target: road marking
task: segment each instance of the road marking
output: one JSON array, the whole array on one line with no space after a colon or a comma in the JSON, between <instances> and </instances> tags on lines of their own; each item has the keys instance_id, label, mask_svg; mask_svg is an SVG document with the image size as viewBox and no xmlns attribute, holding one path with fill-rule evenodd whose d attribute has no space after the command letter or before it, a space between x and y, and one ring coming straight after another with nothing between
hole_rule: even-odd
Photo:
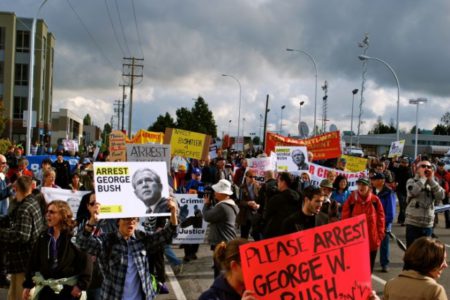
<instances>
[{"instance_id":1,"label":"road marking","mask_svg":"<svg viewBox=\"0 0 450 300\"><path fill-rule=\"evenodd\" d=\"M166 273L169 279L170 284L172 287L174 293L177 300L187 300L187 299L175 275L172 269L169 265L166 265L165 268Z\"/></svg>"},{"instance_id":2,"label":"road marking","mask_svg":"<svg viewBox=\"0 0 450 300\"><path fill-rule=\"evenodd\" d=\"M386 281L375 275L372 275L372 279L377 282L383 285L383 287L386 283Z\"/></svg>"}]
</instances>

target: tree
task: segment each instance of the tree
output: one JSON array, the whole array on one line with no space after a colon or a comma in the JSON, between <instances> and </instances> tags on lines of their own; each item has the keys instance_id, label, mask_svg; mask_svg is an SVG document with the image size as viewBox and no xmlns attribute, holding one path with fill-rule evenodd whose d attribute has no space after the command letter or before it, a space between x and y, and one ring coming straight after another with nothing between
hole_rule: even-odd
<instances>
[{"instance_id":1,"label":"tree","mask_svg":"<svg viewBox=\"0 0 450 300\"><path fill-rule=\"evenodd\" d=\"M446 135L448 134L446 126L442 124L438 124L433 130L433 135Z\"/></svg>"},{"instance_id":2,"label":"tree","mask_svg":"<svg viewBox=\"0 0 450 300\"><path fill-rule=\"evenodd\" d=\"M441 118L441 121L446 127L450 126L450 112L446 112Z\"/></svg>"},{"instance_id":3,"label":"tree","mask_svg":"<svg viewBox=\"0 0 450 300\"><path fill-rule=\"evenodd\" d=\"M391 125L389 126L383 123L382 118L380 115L377 119L377 121L374 125L372 130L368 132L371 134L376 134L395 133L396 131L396 129ZM393 123L392 120L391 122Z\"/></svg>"},{"instance_id":4,"label":"tree","mask_svg":"<svg viewBox=\"0 0 450 300\"><path fill-rule=\"evenodd\" d=\"M104 139L103 144L107 145L108 147L109 145L109 135L112 131L112 128L110 124L109 123L105 123L103 129L103 135Z\"/></svg>"},{"instance_id":5,"label":"tree","mask_svg":"<svg viewBox=\"0 0 450 300\"><path fill-rule=\"evenodd\" d=\"M217 135L217 127L212 113L209 109L208 105L203 98L199 96L196 101L191 111L193 117L197 126L196 131L202 133L216 137Z\"/></svg>"},{"instance_id":6,"label":"tree","mask_svg":"<svg viewBox=\"0 0 450 300\"><path fill-rule=\"evenodd\" d=\"M91 118L89 114L86 114L84 118L83 119L83 125L92 125L92 123Z\"/></svg>"},{"instance_id":7,"label":"tree","mask_svg":"<svg viewBox=\"0 0 450 300\"><path fill-rule=\"evenodd\" d=\"M148 127L148 131L161 132L165 132L165 129L168 128L173 128L175 127L175 123L173 119L169 113L167 111L166 113L163 117L163 115L159 115L156 120L152 125Z\"/></svg>"},{"instance_id":8,"label":"tree","mask_svg":"<svg viewBox=\"0 0 450 300\"><path fill-rule=\"evenodd\" d=\"M415 124L411 129L410 132L411 134L415 134L416 128ZM418 130L418 134L421 134L422 130L419 128Z\"/></svg>"},{"instance_id":9,"label":"tree","mask_svg":"<svg viewBox=\"0 0 450 300\"><path fill-rule=\"evenodd\" d=\"M260 145L260 141L261 143L260 138L259 136L257 136L253 137L253 141L252 139L253 145Z\"/></svg>"}]
</instances>

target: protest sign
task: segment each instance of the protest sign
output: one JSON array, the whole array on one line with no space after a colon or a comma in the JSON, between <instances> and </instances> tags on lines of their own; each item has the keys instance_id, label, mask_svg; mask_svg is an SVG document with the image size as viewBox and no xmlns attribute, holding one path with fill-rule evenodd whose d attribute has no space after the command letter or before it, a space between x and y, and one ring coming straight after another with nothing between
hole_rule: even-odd
<instances>
[{"instance_id":1,"label":"protest sign","mask_svg":"<svg viewBox=\"0 0 450 300\"><path fill-rule=\"evenodd\" d=\"M350 299L367 300L372 292L368 234L365 214L356 217L307 230L279 237L246 244L240 246L241 265L244 276L245 288L255 292L255 298L261 300L281 299L285 300L304 299Z\"/></svg>"},{"instance_id":2,"label":"protest sign","mask_svg":"<svg viewBox=\"0 0 450 300\"><path fill-rule=\"evenodd\" d=\"M400 141L395 141L391 143L390 149L389 151L388 158L398 157L402 155L405 143L405 140L398 140Z\"/></svg>"},{"instance_id":3,"label":"protest sign","mask_svg":"<svg viewBox=\"0 0 450 300\"><path fill-rule=\"evenodd\" d=\"M72 211L75 219L82 197L86 194L91 193L90 191L77 191L73 192L72 190L56 188L41 187L41 193L43 194L47 204L54 200L61 200L66 201L69 205Z\"/></svg>"},{"instance_id":4,"label":"protest sign","mask_svg":"<svg viewBox=\"0 0 450 300\"><path fill-rule=\"evenodd\" d=\"M327 178L328 173L331 171L335 171L338 175L342 175L347 178L349 185L349 190L353 190L356 189L356 182L358 178L365 177L367 176L367 171L355 172L351 172L343 171L326 167L313 163L309 163L309 171L311 179L311 184L318 186L323 179Z\"/></svg>"},{"instance_id":5,"label":"protest sign","mask_svg":"<svg viewBox=\"0 0 450 300\"><path fill-rule=\"evenodd\" d=\"M78 151L79 150L79 146L78 141L75 140L65 139L61 142L63 143L64 150L70 152L74 152L74 153Z\"/></svg>"},{"instance_id":6,"label":"protest sign","mask_svg":"<svg viewBox=\"0 0 450 300\"><path fill-rule=\"evenodd\" d=\"M344 158L346 161L346 165L345 167L348 171L353 172L358 172L366 170L367 163L367 159L353 156L347 155L342 155L341 158Z\"/></svg>"},{"instance_id":7,"label":"protest sign","mask_svg":"<svg viewBox=\"0 0 450 300\"><path fill-rule=\"evenodd\" d=\"M209 158L211 159L215 159L217 157L217 153L218 149L217 144L211 144L209 147Z\"/></svg>"},{"instance_id":8,"label":"protest sign","mask_svg":"<svg viewBox=\"0 0 450 300\"><path fill-rule=\"evenodd\" d=\"M164 139L164 133L160 132L154 132L148 131L141 129L139 129L135 136L131 139L127 139L127 143L136 144L145 144L149 143L162 144Z\"/></svg>"},{"instance_id":9,"label":"protest sign","mask_svg":"<svg viewBox=\"0 0 450 300\"><path fill-rule=\"evenodd\" d=\"M173 244L199 244L204 242L205 235L207 226L207 223L203 221L202 211L204 203L204 199L198 198L197 194L175 194L176 199L179 207L179 224L177 231L177 236L173 240Z\"/></svg>"},{"instance_id":10,"label":"protest sign","mask_svg":"<svg viewBox=\"0 0 450 300\"><path fill-rule=\"evenodd\" d=\"M110 133L109 138L109 161L114 162L126 161L126 136L123 132L118 130L115 130Z\"/></svg>"},{"instance_id":11,"label":"protest sign","mask_svg":"<svg viewBox=\"0 0 450 300\"><path fill-rule=\"evenodd\" d=\"M52 162L56 161L57 157L56 155L28 155L30 156L26 156L26 157L29 162L29 164L27 168L35 173L41 170L41 165L43 160L49 158ZM72 173L76 170L79 159L78 157L63 156L63 159L69 162L70 168L70 172Z\"/></svg>"},{"instance_id":12,"label":"protest sign","mask_svg":"<svg viewBox=\"0 0 450 300\"><path fill-rule=\"evenodd\" d=\"M269 153L275 149L275 146L306 146L308 151L312 152L313 156L314 156L313 160L320 160L341 157L341 152L340 135L339 131L335 131L326 133L302 140L283 136L281 135L270 132L266 132L266 146L265 151L269 156Z\"/></svg>"},{"instance_id":13,"label":"protest sign","mask_svg":"<svg viewBox=\"0 0 450 300\"><path fill-rule=\"evenodd\" d=\"M171 155L176 155L181 156L186 158L201 159L206 160L209 154L210 136L203 134L180 129L166 128L166 132L164 138L164 144L170 144L171 148Z\"/></svg>"},{"instance_id":14,"label":"protest sign","mask_svg":"<svg viewBox=\"0 0 450 300\"><path fill-rule=\"evenodd\" d=\"M167 167L165 162L94 162L94 172L95 188L97 200L101 205L100 218L120 218L150 216L167 216L171 214L167 212L167 198L169 195L169 191Z\"/></svg>"},{"instance_id":15,"label":"protest sign","mask_svg":"<svg viewBox=\"0 0 450 300\"><path fill-rule=\"evenodd\" d=\"M167 168L170 168L170 145L150 144L126 144L127 152L127 161L132 161L136 162L141 161L162 161L166 162Z\"/></svg>"},{"instance_id":16,"label":"protest sign","mask_svg":"<svg viewBox=\"0 0 450 300\"><path fill-rule=\"evenodd\" d=\"M259 158L251 158L247 159L248 165L249 168L255 172L256 180L262 182L266 181L265 180L264 175L265 177L265 171L272 170L274 171L275 169L276 164L271 161L273 160L269 157L263 157Z\"/></svg>"},{"instance_id":17,"label":"protest sign","mask_svg":"<svg viewBox=\"0 0 450 300\"><path fill-rule=\"evenodd\" d=\"M276 146L275 151L277 159L277 172L289 172L297 174L303 171L308 171L309 168L307 162L307 150L305 146L301 147L297 146L293 147L285 146Z\"/></svg>"}]
</instances>

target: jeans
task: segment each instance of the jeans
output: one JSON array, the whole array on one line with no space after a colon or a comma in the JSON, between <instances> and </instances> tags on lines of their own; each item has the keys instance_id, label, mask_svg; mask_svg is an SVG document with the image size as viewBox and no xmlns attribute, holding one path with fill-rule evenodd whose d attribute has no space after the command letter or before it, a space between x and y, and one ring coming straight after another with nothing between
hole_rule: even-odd
<instances>
[{"instance_id":1,"label":"jeans","mask_svg":"<svg viewBox=\"0 0 450 300\"><path fill-rule=\"evenodd\" d=\"M384 238L381 243L380 250L380 263L383 268L388 266L390 261L389 262L390 248L390 238L387 232Z\"/></svg>"},{"instance_id":2,"label":"jeans","mask_svg":"<svg viewBox=\"0 0 450 300\"><path fill-rule=\"evenodd\" d=\"M164 253L169 262L170 265L172 266L176 266L182 264L181 260L176 257L176 255L170 245L166 244L164 247Z\"/></svg>"},{"instance_id":3,"label":"jeans","mask_svg":"<svg viewBox=\"0 0 450 300\"><path fill-rule=\"evenodd\" d=\"M421 236L426 236L430 237L432 233L433 228L424 228L411 225L406 225L406 239L407 247L408 247L418 238L423 237Z\"/></svg>"}]
</instances>

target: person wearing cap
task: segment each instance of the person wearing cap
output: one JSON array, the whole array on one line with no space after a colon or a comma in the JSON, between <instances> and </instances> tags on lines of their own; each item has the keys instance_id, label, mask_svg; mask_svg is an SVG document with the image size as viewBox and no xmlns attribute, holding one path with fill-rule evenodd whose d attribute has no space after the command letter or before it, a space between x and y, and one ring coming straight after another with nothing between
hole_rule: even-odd
<instances>
[{"instance_id":1,"label":"person wearing cap","mask_svg":"<svg viewBox=\"0 0 450 300\"><path fill-rule=\"evenodd\" d=\"M415 177L408 180L406 185L407 193L407 202L405 223L406 225L406 236L407 248L418 238L422 236L431 236L435 217L434 209L435 203L438 203L444 199L445 194L444 190L435 179L433 168L431 164L428 160L418 161Z\"/></svg>"},{"instance_id":2,"label":"person wearing cap","mask_svg":"<svg viewBox=\"0 0 450 300\"><path fill-rule=\"evenodd\" d=\"M389 234L387 234L391 232L392 223L396 213L396 201L395 194L386 184L385 179L385 175L382 173L375 173L371 178L372 187L372 191L380 200L382 204L384 210L385 216L385 230L386 234L384 238L381 243L380 250L380 256L381 272L388 272L389 258L389 244L390 240Z\"/></svg>"},{"instance_id":3,"label":"person wearing cap","mask_svg":"<svg viewBox=\"0 0 450 300\"><path fill-rule=\"evenodd\" d=\"M294 149L291 154L292 161L297 165L299 171L300 170L309 170L308 163L307 165L305 155L301 149Z\"/></svg>"},{"instance_id":4,"label":"person wearing cap","mask_svg":"<svg viewBox=\"0 0 450 300\"><path fill-rule=\"evenodd\" d=\"M347 162L345 158L339 158L337 164L336 169L343 171L347 171L346 166L346 164Z\"/></svg>"},{"instance_id":5,"label":"person wearing cap","mask_svg":"<svg viewBox=\"0 0 450 300\"><path fill-rule=\"evenodd\" d=\"M202 211L204 220L209 223L210 231L208 238L212 251L214 251L216 245L222 242L228 242L236 238L236 231L235 229L236 217L239 212L239 209L235 202L229 197L233 194L230 181L222 179L211 187L214 191L214 197L206 192L204 196L204 206ZM220 268L215 261L214 264L214 279L220 275ZM214 205L212 201L213 198L216 202Z\"/></svg>"},{"instance_id":6,"label":"person wearing cap","mask_svg":"<svg viewBox=\"0 0 450 300\"><path fill-rule=\"evenodd\" d=\"M347 219L356 216L365 214L367 224L369 239L370 261L371 271L372 273L375 261L377 252L385 235L385 217L382 204L379 198L371 192L369 178L363 177L356 180L357 190L353 191L343 206L342 213L342 219Z\"/></svg>"},{"instance_id":7,"label":"person wearing cap","mask_svg":"<svg viewBox=\"0 0 450 300\"><path fill-rule=\"evenodd\" d=\"M324 199L319 215L319 224L317 225L322 225L337 221L338 219L338 207L339 205L336 200L330 198L334 189L333 185L331 181L327 179L323 179L320 184L320 188L323 195Z\"/></svg>"},{"instance_id":8,"label":"person wearing cap","mask_svg":"<svg viewBox=\"0 0 450 300\"><path fill-rule=\"evenodd\" d=\"M406 207L407 205L406 201L407 195L406 184L408 180L413 177L411 168L409 165L409 160L405 157L400 159L400 162L398 166L394 165L393 171L395 176L396 186L396 194L398 199L399 205L399 213L397 219L397 223L404 226L405 218Z\"/></svg>"},{"instance_id":9,"label":"person wearing cap","mask_svg":"<svg viewBox=\"0 0 450 300\"><path fill-rule=\"evenodd\" d=\"M200 168L195 167L195 168L192 169L191 176L191 180L186 184L185 189L188 193L197 193L199 187L204 185L202 181L202 172Z\"/></svg>"},{"instance_id":10,"label":"person wearing cap","mask_svg":"<svg viewBox=\"0 0 450 300\"><path fill-rule=\"evenodd\" d=\"M442 161L438 161L437 164L437 168L435 173L435 177L439 184L445 191L445 195L443 200L443 204L449 204L450 192L450 172L449 172L445 170L445 163ZM446 228L450 228L450 211L446 211L444 212L445 220L445 226Z\"/></svg>"}]
</instances>

